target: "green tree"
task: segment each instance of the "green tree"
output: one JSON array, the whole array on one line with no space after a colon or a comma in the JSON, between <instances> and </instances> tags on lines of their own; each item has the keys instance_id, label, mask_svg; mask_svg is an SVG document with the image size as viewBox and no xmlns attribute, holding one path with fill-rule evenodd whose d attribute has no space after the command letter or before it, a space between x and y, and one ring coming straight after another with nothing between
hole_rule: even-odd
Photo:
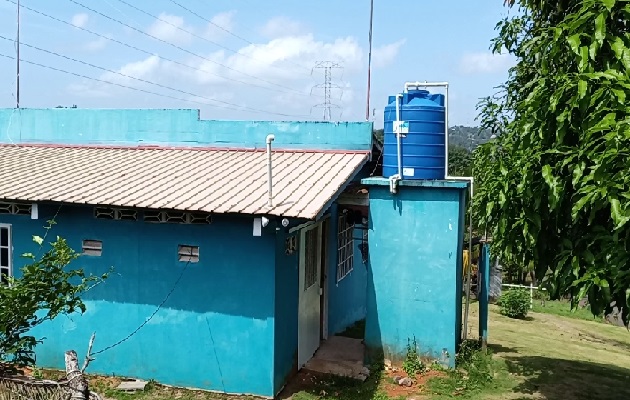
<instances>
[{"instance_id":1,"label":"green tree","mask_svg":"<svg viewBox=\"0 0 630 400\"><path fill-rule=\"evenodd\" d=\"M107 275L101 277L89 276L81 269L68 269L69 264L78 258L78 254L70 248L64 239L58 237L50 245L50 249L40 257L30 254L23 254L31 263L22 268L20 278L8 278L8 285L0 285L0 362L7 366L26 366L35 364L34 349L42 340L29 333L31 329L60 315L73 313L77 311L83 313L86 309L81 296L94 285L100 283ZM32 240L40 246L44 245L44 239L35 235Z\"/></svg>"},{"instance_id":2,"label":"green tree","mask_svg":"<svg viewBox=\"0 0 630 400\"><path fill-rule=\"evenodd\" d=\"M475 207L483 225L493 231L493 252L528 266L533 264L554 298L568 294L576 302L587 296L594 315L607 310L612 301L624 308L624 319L628 322L630 303L630 121L630 3L625 0L508 0L508 7L519 7L519 13L502 20L497 26L498 36L493 42L494 52L508 51L517 59L499 93L480 102L480 125L499 136L476 152L474 162L475 175L479 177Z\"/></svg>"},{"instance_id":3,"label":"green tree","mask_svg":"<svg viewBox=\"0 0 630 400\"><path fill-rule=\"evenodd\" d=\"M449 175L456 176L472 176L472 153L465 148L457 146L449 146Z\"/></svg>"}]
</instances>

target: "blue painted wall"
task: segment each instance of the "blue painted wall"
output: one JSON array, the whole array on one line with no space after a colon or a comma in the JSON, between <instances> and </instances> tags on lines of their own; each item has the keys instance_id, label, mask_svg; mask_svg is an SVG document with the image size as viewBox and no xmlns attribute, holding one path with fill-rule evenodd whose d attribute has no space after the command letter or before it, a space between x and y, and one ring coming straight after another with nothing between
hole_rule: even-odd
<instances>
[{"instance_id":1,"label":"blue painted wall","mask_svg":"<svg viewBox=\"0 0 630 400\"><path fill-rule=\"evenodd\" d=\"M275 136L274 147L288 149L371 150L372 132L372 122L318 122L314 121L296 122L199 120L199 110L120 109L0 109L0 132L7 132L0 139L0 143L40 143L82 145L88 144L111 145L154 145L265 148L265 137L272 132Z\"/></svg>"},{"instance_id":2,"label":"blue painted wall","mask_svg":"<svg viewBox=\"0 0 630 400\"><path fill-rule=\"evenodd\" d=\"M299 275L299 248L292 254L286 255L285 239L295 235L299 243L299 232L288 234L282 229L277 233L276 250L275 318L275 333L274 376L274 390L277 394L297 371L298 329L298 308L299 294L298 290Z\"/></svg>"},{"instance_id":3,"label":"blue painted wall","mask_svg":"<svg viewBox=\"0 0 630 400\"><path fill-rule=\"evenodd\" d=\"M98 275L114 266L115 272L105 283L94 288L85 296L88 311L83 315L64 316L35 330L36 336L49 338L37 349L38 364L43 367L63 368L63 354L68 348L83 352L92 332L97 333L94 351L99 350L124 338L146 320L170 291L185 265L177 260L177 244L200 245L200 263L190 263L171 296L154 318L135 335L121 345L99 355L90 365L89 372L152 379L168 384L237 393L250 393L267 396L274 395L274 362L275 325L274 312L290 315L291 307L274 303L276 284L276 270L285 271L275 260L277 249L276 234L273 228L265 230L262 237L252 237L252 217L215 217L212 225L153 224L142 222L96 220L92 216L92 208L63 206L49 236L62 235L74 249L80 250L82 239L103 239L103 253L101 257L80 257L73 265ZM20 253L36 250L30 238L35 234L43 235L43 224L57 212L57 206L40 206L40 220L32 220L27 216L0 215L0 222L13 224L14 260L16 268L21 264ZM292 277L277 277L283 283ZM280 349L277 359L285 359Z\"/></svg>"},{"instance_id":4,"label":"blue painted wall","mask_svg":"<svg viewBox=\"0 0 630 400\"><path fill-rule=\"evenodd\" d=\"M331 216L332 225L329 236L331 244L329 256L328 269L329 313L328 332L331 336L342 332L356 322L365 318L366 312L367 278L367 266L362 261L362 256L359 247L363 233L363 229L355 228L354 233L355 242L353 271L339 282L336 281L338 260L337 254L338 244L338 229L337 224L338 218L337 205Z\"/></svg>"},{"instance_id":5,"label":"blue painted wall","mask_svg":"<svg viewBox=\"0 0 630 400\"><path fill-rule=\"evenodd\" d=\"M365 342L368 350L369 358L376 359L384 356L397 363L404 358L408 339L416 338L419 346L419 351L425 355L442 359L445 350L450 357L443 360L452 366L459 338L461 315L461 253L464 228L463 208L467 183L419 182L400 185L398 194L391 195L386 179L373 178L362 181L370 185L369 250L366 332Z\"/></svg>"}]
</instances>

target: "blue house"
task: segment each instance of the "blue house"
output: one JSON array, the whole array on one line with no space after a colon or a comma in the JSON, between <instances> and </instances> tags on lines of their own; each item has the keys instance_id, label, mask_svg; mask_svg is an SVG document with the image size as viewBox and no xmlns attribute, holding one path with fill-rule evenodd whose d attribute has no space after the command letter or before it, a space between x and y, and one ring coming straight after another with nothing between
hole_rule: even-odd
<instances>
[{"instance_id":1,"label":"blue house","mask_svg":"<svg viewBox=\"0 0 630 400\"><path fill-rule=\"evenodd\" d=\"M366 214L345 207L337 200L348 185L359 180L370 159L372 123L225 121L203 121L196 110L126 110L26 109L0 111L0 160L0 273L18 275L25 261L18 255L35 250L31 235L41 235L47 220L57 220L49 235L62 236L82 255L73 265L96 275L115 270L108 280L86 293L86 314L61 317L36 329L35 335L48 338L37 349L37 362L40 367L63 368L63 353L69 349L82 350L93 332L97 332L94 351L99 353L90 365L90 372L157 380L169 385L273 397L314 354L323 340L365 317L368 275L361 241ZM273 133L271 157L271 180L269 175L266 140Z\"/></svg>"}]
</instances>

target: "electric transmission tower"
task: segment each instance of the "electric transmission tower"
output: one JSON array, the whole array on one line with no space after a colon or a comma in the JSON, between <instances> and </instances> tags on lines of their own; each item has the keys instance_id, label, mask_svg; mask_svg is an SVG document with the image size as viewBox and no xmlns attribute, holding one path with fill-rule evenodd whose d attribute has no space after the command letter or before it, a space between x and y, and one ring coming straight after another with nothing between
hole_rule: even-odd
<instances>
[{"instance_id":1,"label":"electric transmission tower","mask_svg":"<svg viewBox=\"0 0 630 400\"><path fill-rule=\"evenodd\" d=\"M314 66L311 73L312 74L315 69L324 69L324 83L316 85L311 89L311 94L314 89L324 89L324 102L313 106L313 108L323 108L323 120L331 120L331 111L333 108L337 109L341 109L340 106L332 102L332 90L340 90L343 96L343 88L333 82L333 78L332 77L334 69L344 69L339 63L331 61L319 61Z\"/></svg>"}]
</instances>

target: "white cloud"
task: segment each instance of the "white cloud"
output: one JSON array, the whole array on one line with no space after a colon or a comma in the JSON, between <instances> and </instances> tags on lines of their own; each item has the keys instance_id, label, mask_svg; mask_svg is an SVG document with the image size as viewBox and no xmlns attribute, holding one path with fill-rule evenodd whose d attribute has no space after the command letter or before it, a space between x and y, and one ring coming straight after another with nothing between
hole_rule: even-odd
<instances>
[{"instance_id":1,"label":"white cloud","mask_svg":"<svg viewBox=\"0 0 630 400\"><path fill-rule=\"evenodd\" d=\"M372 54L373 58L373 66L376 68L383 68L392 64L394 60L397 56L402 46L406 43L406 39L403 39L396 42L385 45L374 49Z\"/></svg>"},{"instance_id":2,"label":"white cloud","mask_svg":"<svg viewBox=\"0 0 630 400\"><path fill-rule=\"evenodd\" d=\"M162 13L158 17L147 30L148 33L162 40L176 44L186 44L192 42L192 36L183 30L191 31L192 29L185 25L184 18L179 16Z\"/></svg>"},{"instance_id":3,"label":"white cloud","mask_svg":"<svg viewBox=\"0 0 630 400\"><path fill-rule=\"evenodd\" d=\"M334 119L339 119L343 110L343 118L352 118L352 105L357 96L362 96L363 80L362 71L365 63L364 52L355 37L341 37L331 41L318 40L311 34L288 36L271 40L265 43L246 45L235 54L222 50L202 55L212 61L190 56L176 60L193 68L187 68L154 56L128 63L117 69L119 73L158 83L165 82L169 86L189 92L197 97L156 88L149 84L110 73L102 74L99 79L119 84L158 92L207 104L210 97L258 109L298 115L297 119L321 119L322 110L311 107L323 102L322 90L311 90L314 85L324 82L324 71L316 69L311 76L311 69L319 60L336 60L345 70L333 70L333 81L343 87L343 98L339 90L333 91L333 102L341 107L332 111ZM125 102L116 105L131 104L132 100L144 96L141 101L173 107L193 107L208 111L215 118L276 118L271 114L224 110L218 111L213 107L192 103L180 103L175 100L159 98L103 83L86 80L71 86L70 91L85 98L108 98L99 102L110 103L117 98L124 98ZM351 83L354 78L360 79L361 90L357 91Z\"/></svg>"},{"instance_id":4,"label":"white cloud","mask_svg":"<svg viewBox=\"0 0 630 400\"><path fill-rule=\"evenodd\" d=\"M509 54L494 54L486 52L481 52L479 53L469 53L464 55L460 61L460 70L466 74L491 74L505 71L514 64L514 58Z\"/></svg>"},{"instance_id":5,"label":"white cloud","mask_svg":"<svg viewBox=\"0 0 630 400\"><path fill-rule=\"evenodd\" d=\"M89 15L88 15L84 13L80 13L74 15L71 20L71 24L76 27L81 28L85 27L87 24L89 20Z\"/></svg>"},{"instance_id":6,"label":"white cloud","mask_svg":"<svg viewBox=\"0 0 630 400\"><path fill-rule=\"evenodd\" d=\"M335 60L344 66L345 72L355 72L362 69L363 55L362 50L356 39L351 37L339 38L332 42L327 43L315 40L313 36L309 35L286 37L276 39L264 44L251 44L239 50L239 54L230 54L223 51L214 52L206 57L213 61L201 60L192 60L200 70L195 73L195 80L200 84L207 84L226 83L225 79L215 76L220 75L233 79L266 85L260 78L280 82L295 81L309 76L311 68L320 60ZM257 76L258 80L250 78L246 75ZM218 64L226 65L228 69Z\"/></svg>"},{"instance_id":7,"label":"white cloud","mask_svg":"<svg viewBox=\"0 0 630 400\"><path fill-rule=\"evenodd\" d=\"M227 35L227 31L232 31L234 28L233 18L237 11L230 11L217 14L209 20L213 23L208 23L203 36L210 40L217 40Z\"/></svg>"},{"instance_id":8,"label":"white cloud","mask_svg":"<svg viewBox=\"0 0 630 400\"><path fill-rule=\"evenodd\" d=\"M99 37L99 38L89 42L84 46L85 50L89 51L94 52L104 49L106 47L108 40L104 37Z\"/></svg>"},{"instance_id":9,"label":"white cloud","mask_svg":"<svg viewBox=\"0 0 630 400\"><path fill-rule=\"evenodd\" d=\"M91 80L85 80L80 83L70 84L69 91L75 94L91 97L109 97L113 95L117 92L126 89L105 82L109 82L119 85L134 87L146 86L148 84L129 77L132 77L149 81L153 81L159 71L161 64L160 58L156 56L151 56L143 60L129 63L116 70L117 73L111 72L102 73L98 78L104 82L100 82Z\"/></svg>"},{"instance_id":10,"label":"white cloud","mask_svg":"<svg viewBox=\"0 0 630 400\"><path fill-rule=\"evenodd\" d=\"M297 35L303 32L303 28L300 22L282 16L278 16L271 19L262 27L261 32L262 35L268 38L273 39L280 37L290 36Z\"/></svg>"}]
</instances>

